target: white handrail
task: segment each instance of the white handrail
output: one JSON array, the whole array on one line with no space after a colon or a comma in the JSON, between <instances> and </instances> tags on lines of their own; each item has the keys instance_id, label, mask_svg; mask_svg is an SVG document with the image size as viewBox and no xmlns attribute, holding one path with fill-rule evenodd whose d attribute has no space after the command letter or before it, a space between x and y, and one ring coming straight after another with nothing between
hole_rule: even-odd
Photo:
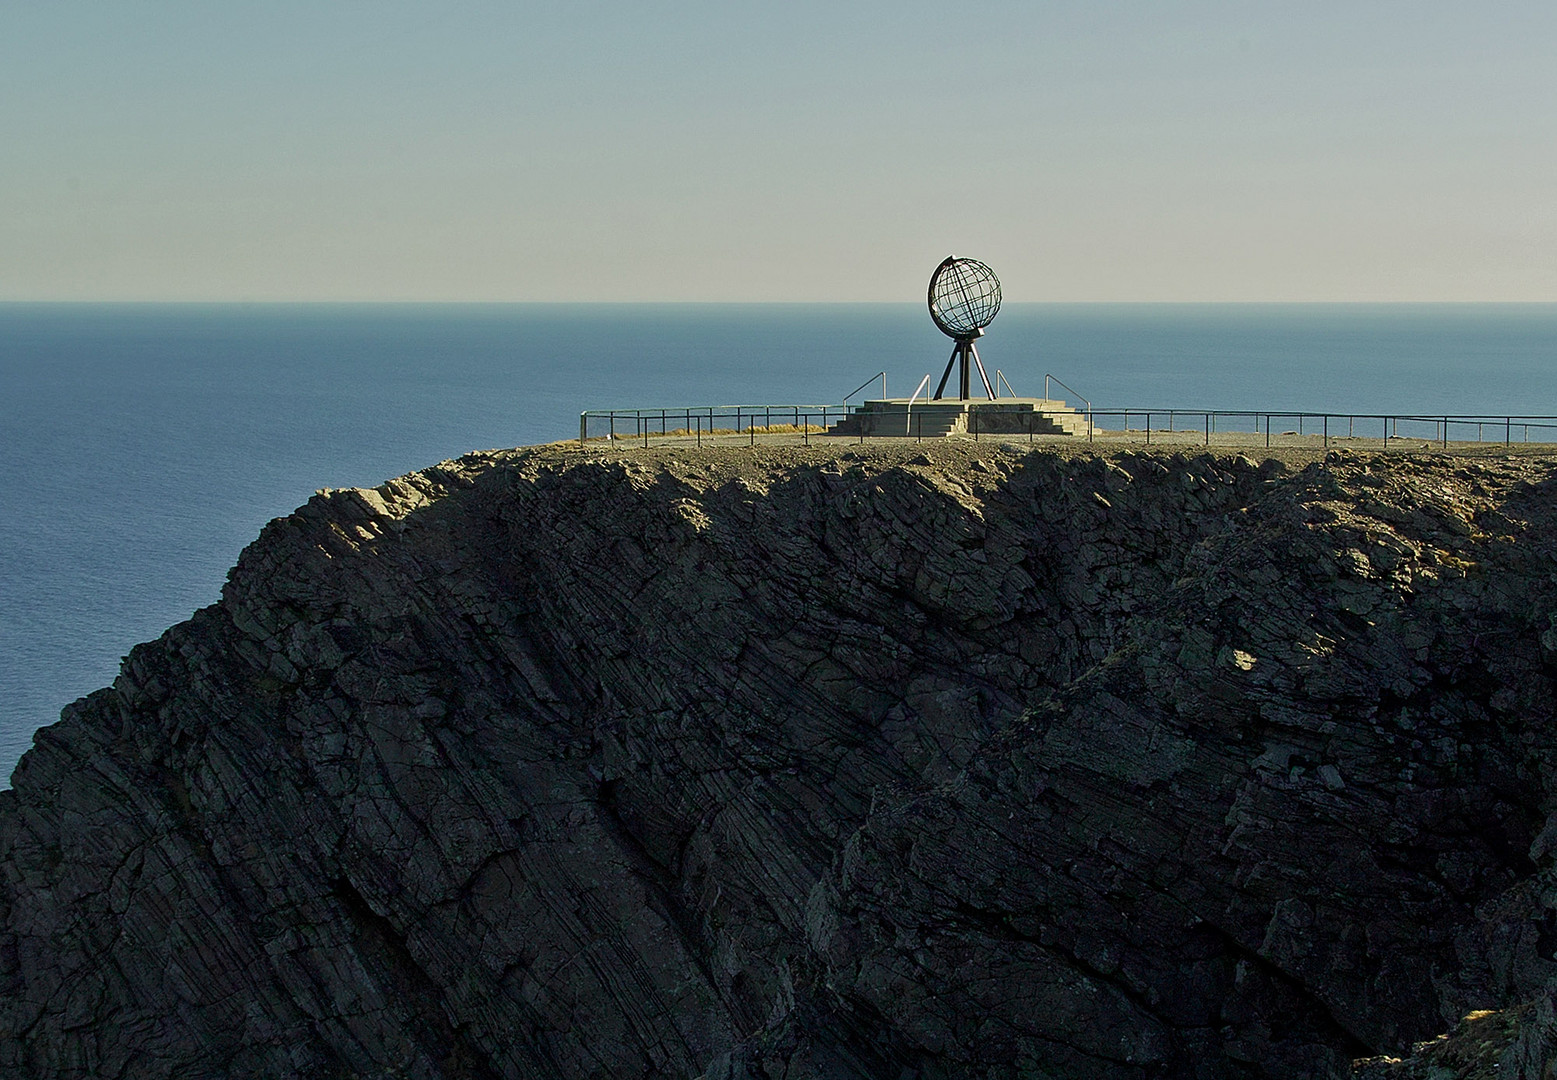
<instances>
[{"instance_id":1,"label":"white handrail","mask_svg":"<svg viewBox=\"0 0 1557 1080\"><path fill-rule=\"evenodd\" d=\"M1051 380L1073 394L1087 406L1085 415L1090 442L1093 435L1093 412L1092 403L1078 392L1050 374L1046 373L1044 395L1045 400L1049 400L1049 384Z\"/></svg>"},{"instance_id":2,"label":"white handrail","mask_svg":"<svg viewBox=\"0 0 1557 1080\"><path fill-rule=\"evenodd\" d=\"M997 377L995 385L997 390L1003 382L1010 397L1017 397L1014 390L1009 382L1004 376L1001 370L997 368Z\"/></svg>"},{"instance_id":3,"label":"white handrail","mask_svg":"<svg viewBox=\"0 0 1557 1080\"><path fill-rule=\"evenodd\" d=\"M911 396L905 411L905 436L911 435L911 407L921 391L928 393L928 383L932 376L927 372Z\"/></svg>"},{"instance_id":4,"label":"white handrail","mask_svg":"<svg viewBox=\"0 0 1557 1080\"><path fill-rule=\"evenodd\" d=\"M882 380L882 398L886 399L886 374L884 370L873 375L858 387L843 398L843 403L846 407L848 400L878 378Z\"/></svg>"},{"instance_id":5,"label":"white handrail","mask_svg":"<svg viewBox=\"0 0 1557 1080\"><path fill-rule=\"evenodd\" d=\"M1045 376L1045 385L1044 396L1045 400L1049 400L1049 384L1051 380L1074 395L1086 404L1089 415L1092 410L1092 403L1078 392L1073 389L1056 377L1046 373Z\"/></svg>"}]
</instances>

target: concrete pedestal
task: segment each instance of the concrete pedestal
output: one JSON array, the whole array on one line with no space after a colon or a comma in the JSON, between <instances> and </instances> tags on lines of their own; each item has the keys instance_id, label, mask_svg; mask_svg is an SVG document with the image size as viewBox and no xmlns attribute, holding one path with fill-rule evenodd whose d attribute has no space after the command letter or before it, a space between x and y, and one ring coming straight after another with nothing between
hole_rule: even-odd
<instances>
[{"instance_id":1,"label":"concrete pedestal","mask_svg":"<svg viewBox=\"0 0 1557 1080\"><path fill-rule=\"evenodd\" d=\"M1090 428L1086 415L1056 399L1010 397L997 399L943 399L935 401L900 399L866 400L855 411L828 430L829 435L880 437L944 437L956 434L1017 434L1087 436Z\"/></svg>"}]
</instances>

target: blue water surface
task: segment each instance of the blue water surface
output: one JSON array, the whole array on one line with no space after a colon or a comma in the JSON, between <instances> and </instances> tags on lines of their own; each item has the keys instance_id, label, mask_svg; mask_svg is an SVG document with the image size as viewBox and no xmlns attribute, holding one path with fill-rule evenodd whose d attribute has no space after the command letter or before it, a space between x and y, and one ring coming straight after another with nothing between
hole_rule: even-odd
<instances>
[{"instance_id":1,"label":"blue water surface","mask_svg":"<svg viewBox=\"0 0 1557 1080\"><path fill-rule=\"evenodd\" d=\"M296 508L317 488L367 485L465 452L573 437L583 408L834 401L883 368L892 394L906 394L926 372L938 378L950 350L919 305L10 305L0 305L0 776L7 776L38 726L54 721L64 703L112 681L123 653L217 598L226 570L267 520ZM1053 372L1100 407L1276 409L1367 413L1557 413L1557 305L1012 305L1005 308L979 348L992 373L999 367L1020 394L1039 394L1045 372Z\"/></svg>"}]
</instances>

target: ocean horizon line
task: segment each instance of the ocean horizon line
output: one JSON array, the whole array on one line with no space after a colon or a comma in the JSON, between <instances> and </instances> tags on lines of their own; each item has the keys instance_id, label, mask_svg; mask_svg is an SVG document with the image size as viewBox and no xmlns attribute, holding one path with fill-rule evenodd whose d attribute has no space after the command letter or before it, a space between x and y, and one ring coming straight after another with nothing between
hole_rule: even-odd
<instances>
[{"instance_id":1,"label":"ocean horizon line","mask_svg":"<svg viewBox=\"0 0 1557 1080\"><path fill-rule=\"evenodd\" d=\"M263 300L143 299L0 299L0 308L232 308L621 308L715 307L719 308L848 307L924 307L923 300L422 300L267 299ZM1005 299L1001 308L1025 307L1152 308L1430 308L1557 308L1557 299L1549 300L1021 300Z\"/></svg>"}]
</instances>

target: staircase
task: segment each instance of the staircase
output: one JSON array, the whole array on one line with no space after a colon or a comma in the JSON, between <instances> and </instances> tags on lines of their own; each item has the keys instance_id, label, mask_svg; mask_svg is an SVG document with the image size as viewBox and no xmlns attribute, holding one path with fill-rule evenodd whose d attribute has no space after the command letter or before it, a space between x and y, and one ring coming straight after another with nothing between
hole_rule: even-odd
<instances>
[{"instance_id":1,"label":"staircase","mask_svg":"<svg viewBox=\"0 0 1557 1080\"><path fill-rule=\"evenodd\" d=\"M1084 414L1055 399L1013 398L918 401L911 406L908 399L866 400L854 412L828 429L827 435L878 437L938 438L961 434L983 434L1085 436L1089 434L1089 424Z\"/></svg>"}]
</instances>

